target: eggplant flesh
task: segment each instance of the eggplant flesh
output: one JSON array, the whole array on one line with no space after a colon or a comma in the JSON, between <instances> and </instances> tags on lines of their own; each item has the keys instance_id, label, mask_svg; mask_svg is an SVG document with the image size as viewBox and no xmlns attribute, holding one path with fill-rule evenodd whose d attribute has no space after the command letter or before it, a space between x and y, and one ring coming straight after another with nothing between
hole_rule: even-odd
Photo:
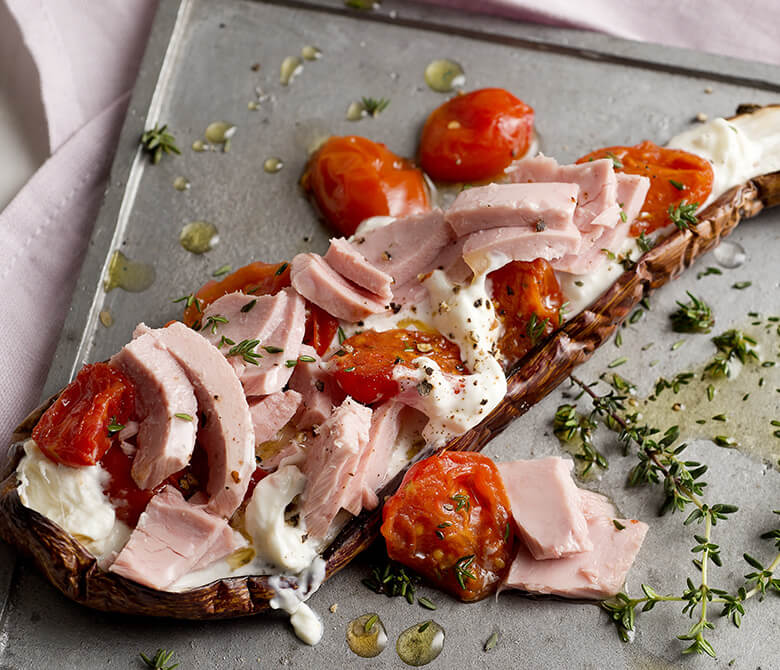
<instances>
[{"instance_id":1,"label":"eggplant flesh","mask_svg":"<svg viewBox=\"0 0 780 670\"><path fill-rule=\"evenodd\" d=\"M480 424L442 447L452 450L480 451L491 439L562 383L576 366L588 360L595 350L612 335L641 299L683 272L702 254L713 248L743 220L756 216L762 209L780 205L780 171L753 179L726 192L699 215L699 223L690 230L677 230L640 258L635 267L623 273L596 301L523 357L508 374L508 392L502 401ZM75 539L50 520L22 504L17 489L16 469L24 453L22 448L42 414L56 399L56 394L31 413L15 430L10 447L0 456L0 537L32 558L51 583L70 599L94 609L120 613L202 620L248 616L268 609L275 592L269 584L269 575L226 578L183 592L169 592L154 590L99 568L96 558ZM378 537L383 507L372 510L351 519L321 555L326 562L326 579L339 571ZM396 491L410 463L379 492L380 502ZM414 460L430 457L436 450L426 446ZM290 586L296 587L294 578L289 578Z\"/></svg>"}]
</instances>

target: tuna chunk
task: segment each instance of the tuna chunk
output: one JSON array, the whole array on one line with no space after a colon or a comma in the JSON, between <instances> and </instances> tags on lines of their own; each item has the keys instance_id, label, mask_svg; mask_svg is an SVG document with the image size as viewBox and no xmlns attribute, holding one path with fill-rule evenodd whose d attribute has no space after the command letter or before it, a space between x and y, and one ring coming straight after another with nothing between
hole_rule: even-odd
<instances>
[{"instance_id":1,"label":"tuna chunk","mask_svg":"<svg viewBox=\"0 0 780 670\"><path fill-rule=\"evenodd\" d=\"M382 312L385 308L385 301L345 279L339 274L318 255L311 253L295 255L291 265L291 279L293 287L303 296L335 317L351 322L356 322L372 314Z\"/></svg>"},{"instance_id":2,"label":"tuna chunk","mask_svg":"<svg viewBox=\"0 0 780 670\"><path fill-rule=\"evenodd\" d=\"M256 444L260 444L273 439L279 430L287 424L301 407L302 401L301 394L293 390L282 392L277 392L260 399L250 401L249 408L252 417Z\"/></svg>"},{"instance_id":3,"label":"tuna chunk","mask_svg":"<svg viewBox=\"0 0 780 670\"><path fill-rule=\"evenodd\" d=\"M498 257L505 262L512 260L530 261L540 257L549 260L559 259L567 254L575 254L580 251L581 235L576 229L570 231L548 230L538 231L515 227L513 228L495 228L470 234L464 243L463 254L464 259L476 275L495 266L493 258Z\"/></svg>"},{"instance_id":4,"label":"tuna chunk","mask_svg":"<svg viewBox=\"0 0 780 670\"><path fill-rule=\"evenodd\" d=\"M222 530L214 539L208 550L193 567L191 571L196 571L207 567L217 561L232 554L236 551L245 547L249 544L242 534L231 527L228 523L224 523Z\"/></svg>"},{"instance_id":5,"label":"tuna chunk","mask_svg":"<svg viewBox=\"0 0 780 670\"><path fill-rule=\"evenodd\" d=\"M372 264L392 277L396 286L401 286L420 274L428 272L437 267L439 257L443 249L448 246L453 236L441 210L436 209L426 213L398 219L389 224L354 237L352 241L357 250Z\"/></svg>"},{"instance_id":6,"label":"tuna chunk","mask_svg":"<svg viewBox=\"0 0 780 670\"><path fill-rule=\"evenodd\" d=\"M617 528L610 517L598 516L588 520L588 530L594 547L592 551L572 555L565 558L537 561L521 543L505 582L505 587L520 589L531 593L550 594L571 598L604 599L616 595L621 589L630 568L640 548L648 528L646 524L635 520L618 520L624 527L623 531Z\"/></svg>"},{"instance_id":7,"label":"tuna chunk","mask_svg":"<svg viewBox=\"0 0 780 670\"><path fill-rule=\"evenodd\" d=\"M198 416L200 423L198 438L208 455L209 475L206 489L209 497L207 511L229 518L243 499L255 468L255 444L253 424L243 389L233 369L222 354L203 337L180 322L176 322L164 328L152 330L141 324L135 332L148 332L176 359L194 388L198 404Z\"/></svg>"},{"instance_id":8,"label":"tuna chunk","mask_svg":"<svg viewBox=\"0 0 780 670\"><path fill-rule=\"evenodd\" d=\"M202 335L223 352L241 380L247 395L257 396L275 393L283 388L293 371L285 364L287 360L295 360L298 356L305 329L305 302L296 292L288 288L275 294L255 297L238 292L221 297L204 310ZM229 354L232 348L246 341L258 341L252 353L258 354L256 358ZM233 345L224 342L224 337L232 341Z\"/></svg>"},{"instance_id":9,"label":"tuna chunk","mask_svg":"<svg viewBox=\"0 0 780 670\"><path fill-rule=\"evenodd\" d=\"M629 223L633 222L639 214L645 201L650 184L650 180L646 177L638 175L619 173L617 175L617 200L625 214L626 218Z\"/></svg>"},{"instance_id":10,"label":"tuna chunk","mask_svg":"<svg viewBox=\"0 0 780 670\"><path fill-rule=\"evenodd\" d=\"M574 214L574 221L579 230L584 232L588 230L597 216L606 209L617 202L617 181L613 161L608 158L596 160L580 164L560 165L552 158L540 156L519 161L509 174L511 180L516 183L529 183L533 182L548 183L554 182L576 184L579 188L577 207Z\"/></svg>"},{"instance_id":11,"label":"tuna chunk","mask_svg":"<svg viewBox=\"0 0 780 670\"><path fill-rule=\"evenodd\" d=\"M402 403L390 401L384 403L374 410L371 420L368 445L361 453L355 477L359 486L352 487L354 496L343 507L354 515L359 514L362 508L374 509L379 505L376 493L387 480L390 457L401 427L401 413L404 408Z\"/></svg>"},{"instance_id":12,"label":"tuna chunk","mask_svg":"<svg viewBox=\"0 0 780 670\"><path fill-rule=\"evenodd\" d=\"M567 459L552 457L548 458L500 463L498 465L510 502L514 521L518 530L533 558L537 560L555 559L578 553L591 551L593 547L581 506L580 492L571 477L573 462Z\"/></svg>"},{"instance_id":13,"label":"tuna chunk","mask_svg":"<svg viewBox=\"0 0 780 670\"><path fill-rule=\"evenodd\" d=\"M332 521L340 509L353 500L355 486L363 486L355 477L361 454L368 444L372 414L372 410L348 397L319 428L318 433L307 450L303 471L307 478L301 511L310 537L321 538L325 536Z\"/></svg>"},{"instance_id":14,"label":"tuna chunk","mask_svg":"<svg viewBox=\"0 0 780 670\"><path fill-rule=\"evenodd\" d=\"M575 183L546 183L522 184L492 184L463 190L445 213L445 218L457 236L461 237L477 231L494 228L521 227L535 231L539 228L570 231L574 228L573 220L579 188Z\"/></svg>"},{"instance_id":15,"label":"tuna chunk","mask_svg":"<svg viewBox=\"0 0 780 670\"><path fill-rule=\"evenodd\" d=\"M580 506L584 516L587 521L599 516L611 518L615 518L616 511L614 506L605 495L584 489L579 489L580 501Z\"/></svg>"},{"instance_id":16,"label":"tuna chunk","mask_svg":"<svg viewBox=\"0 0 780 670\"><path fill-rule=\"evenodd\" d=\"M392 299L392 291L391 286L393 278L367 261L351 243L342 238L335 238L330 240L330 246L324 257L325 261L335 270L348 280L374 294L378 296L382 301L386 302Z\"/></svg>"},{"instance_id":17,"label":"tuna chunk","mask_svg":"<svg viewBox=\"0 0 780 670\"><path fill-rule=\"evenodd\" d=\"M329 373L321 368L321 361L315 350L307 345L302 345L301 354L314 358L315 362L296 366L288 384L289 388L301 394L303 404L294 419L297 428L306 429L322 424L331 414L335 405L340 404L345 397L343 392Z\"/></svg>"},{"instance_id":18,"label":"tuna chunk","mask_svg":"<svg viewBox=\"0 0 780 670\"><path fill-rule=\"evenodd\" d=\"M108 570L149 587L161 590L166 588L199 565L205 566L233 551L233 542L225 542L227 523L224 519L186 502L180 492L172 486L167 486L152 498L140 518L127 543Z\"/></svg>"},{"instance_id":19,"label":"tuna chunk","mask_svg":"<svg viewBox=\"0 0 780 670\"><path fill-rule=\"evenodd\" d=\"M194 448L197 426L197 404L193 387L181 367L169 352L159 346L153 335L144 335L131 341L111 359L111 363L121 369L133 382L136 388L137 408L141 419L136 440L137 450L132 464L131 475L138 486L143 489L152 489L174 473L185 467L189 461ZM128 439L129 435L125 432L119 438Z\"/></svg>"},{"instance_id":20,"label":"tuna chunk","mask_svg":"<svg viewBox=\"0 0 780 670\"><path fill-rule=\"evenodd\" d=\"M246 394L250 396L268 395L282 390L292 375L293 366L287 365L287 361L296 361L299 357L305 331L306 305L304 299L291 288L279 292L276 296L284 296L286 300L281 321L265 341L261 341L256 351L262 355L255 365L249 365L242 376L242 382Z\"/></svg>"}]
</instances>

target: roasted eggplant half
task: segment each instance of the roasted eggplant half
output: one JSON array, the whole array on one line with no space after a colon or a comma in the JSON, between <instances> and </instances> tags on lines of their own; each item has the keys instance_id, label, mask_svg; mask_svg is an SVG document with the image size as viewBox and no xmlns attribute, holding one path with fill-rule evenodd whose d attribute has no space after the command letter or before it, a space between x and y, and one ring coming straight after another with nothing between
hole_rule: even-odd
<instances>
[{"instance_id":1,"label":"roasted eggplant half","mask_svg":"<svg viewBox=\"0 0 780 670\"><path fill-rule=\"evenodd\" d=\"M447 450L480 450L509 424L562 383L576 366L588 360L595 350L609 338L642 299L687 269L699 256L713 248L742 221L780 203L780 171L753 179L726 192L699 215L699 223L689 229L676 230L638 260L633 268L624 272L595 302L527 353L508 374L508 391L502 402L477 426L446 444ZM183 592L167 592L149 588L100 568L97 561L80 542L44 516L21 503L16 470L23 455L23 444L44 412L56 400L54 396L30 414L16 429L12 443L3 454L0 496L0 533L3 539L31 557L53 585L72 600L97 610L186 619L218 619L251 615L268 609L275 592L265 575L226 578ZM321 554L326 563L326 578L336 573L376 539L381 521L381 501L397 489L405 472L406 467L379 491L380 506L351 519ZM417 454L415 461L429 456L435 451L430 445ZM290 587L296 587L294 578L288 578Z\"/></svg>"}]
</instances>

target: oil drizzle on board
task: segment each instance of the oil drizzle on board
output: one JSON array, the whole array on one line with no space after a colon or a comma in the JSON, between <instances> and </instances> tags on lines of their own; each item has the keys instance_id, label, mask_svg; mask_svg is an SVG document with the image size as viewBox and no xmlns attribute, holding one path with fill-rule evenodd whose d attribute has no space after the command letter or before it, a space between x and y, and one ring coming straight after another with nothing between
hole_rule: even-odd
<instances>
[{"instance_id":1,"label":"oil drizzle on board","mask_svg":"<svg viewBox=\"0 0 780 670\"><path fill-rule=\"evenodd\" d=\"M177 176L173 182L173 187L178 191L186 191L191 188L191 184L189 180L183 176Z\"/></svg>"},{"instance_id":2,"label":"oil drizzle on board","mask_svg":"<svg viewBox=\"0 0 780 670\"><path fill-rule=\"evenodd\" d=\"M354 619L347 624L346 638L349 648L357 655L364 658L372 658L377 656L387 647L388 637L384 625L377 613L367 613Z\"/></svg>"},{"instance_id":3,"label":"oil drizzle on board","mask_svg":"<svg viewBox=\"0 0 780 670\"><path fill-rule=\"evenodd\" d=\"M427 85L434 91L445 93L450 92L465 85L465 73L461 65L453 60L445 59L436 59L429 63L425 69L424 74L424 78Z\"/></svg>"},{"instance_id":4,"label":"oil drizzle on board","mask_svg":"<svg viewBox=\"0 0 780 670\"><path fill-rule=\"evenodd\" d=\"M754 458L768 462L780 471L780 437L773 434L779 429L770 422L780 419L780 366L778 347L780 343L780 323L758 316L751 324L738 329L756 340L759 360L750 360L744 365L733 359L730 365L731 377L713 378L705 376L704 369L711 358L691 371L693 375L688 384L681 384L676 394L671 388L639 400L631 410L641 412L641 422L663 429L676 424L680 430L680 442L695 439L709 439L720 447L736 449Z\"/></svg>"},{"instance_id":5,"label":"oil drizzle on board","mask_svg":"<svg viewBox=\"0 0 780 670\"><path fill-rule=\"evenodd\" d=\"M396 650L400 659L408 665L416 667L426 665L436 659L442 651L445 637L445 631L439 624L432 620L428 620L414 625L404 631L400 634L396 643Z\"/></svg>"},{"instance_id":6,"label":"oil drizzle on board","mask_svg":"<svg viewBox=\"0 0 780 670\"><path fill-rule=\"evenodd\" d=\"M214 121L207 126L204 135L207 142L213 146L222 146L224 152L229 152L231 141L237 129L235 125L226 121Z\"/></svg>"},{"instance_id":7,"label":"oil drizzle on board","mask_svg":"<svg viewBox=\"0 0 780 670\"><path fill-rule=\"evenodd\" d=\"M273 174L277 173L282 170L284 164L281 158L277 157L270 157L265 160L263 164L263 168L266 173Z\"/></svg>"},{"instance_id":8,"label":"oil drizzle on board","mask_svg":"<svg viewBox=\"0 0 780 670\"><path fill-rule=\"evenodd\" d=\"M196 221L185 224L182 228L179 237L179 242L184 249L195 254L201 254L210 250L218 243L219 239L218 230L214 224L204 221Z\"/></svg>"},{"instance_id":9,"label":"oil drizzle on board","mask_svg":"<svg viewBox=\"0 0 780 670\"><path fill-rule=\"evenodd\" d=\"M303 63L301 58L296 56L287 56L282 62L280 68L280 83L284 86L288 86L292 81L303 69Z\"/></svg>"},{"instance_id":10,"label":"oil drizzle on board","mask_svg":"<svg viewBox=\"0 0 780 670\"><path fill-rule=\"evenodd\" d=\"M107 293L115 288L121 288L129 292L142 292L149 288L154 282L156 274L153 266L148 264L134 261L118 250L114 250L110 258L106 277L104 281L104 289Z\"/></svg>"}]
</instances>

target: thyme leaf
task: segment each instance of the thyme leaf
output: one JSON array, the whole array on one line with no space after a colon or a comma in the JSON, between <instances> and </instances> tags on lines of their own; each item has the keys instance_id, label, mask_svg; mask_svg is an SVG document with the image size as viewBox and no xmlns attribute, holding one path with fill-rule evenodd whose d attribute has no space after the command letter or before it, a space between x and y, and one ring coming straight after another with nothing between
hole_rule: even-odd
<instances>
[{"instance_id":1,"label":"thyme leaf","mask_svg":"<svg viewBox=\"0 0 780 670\"><path fill-rule=\"evenodd\" d=\"M147 130L141 135L140 142L145 153L149 154L154 165L158 164L162 158L164 154L179 154L181 153L175 143L175 138L167 130L167 124L160 127L156 123L154 128Z\"/></svg>"}]
</instances>

